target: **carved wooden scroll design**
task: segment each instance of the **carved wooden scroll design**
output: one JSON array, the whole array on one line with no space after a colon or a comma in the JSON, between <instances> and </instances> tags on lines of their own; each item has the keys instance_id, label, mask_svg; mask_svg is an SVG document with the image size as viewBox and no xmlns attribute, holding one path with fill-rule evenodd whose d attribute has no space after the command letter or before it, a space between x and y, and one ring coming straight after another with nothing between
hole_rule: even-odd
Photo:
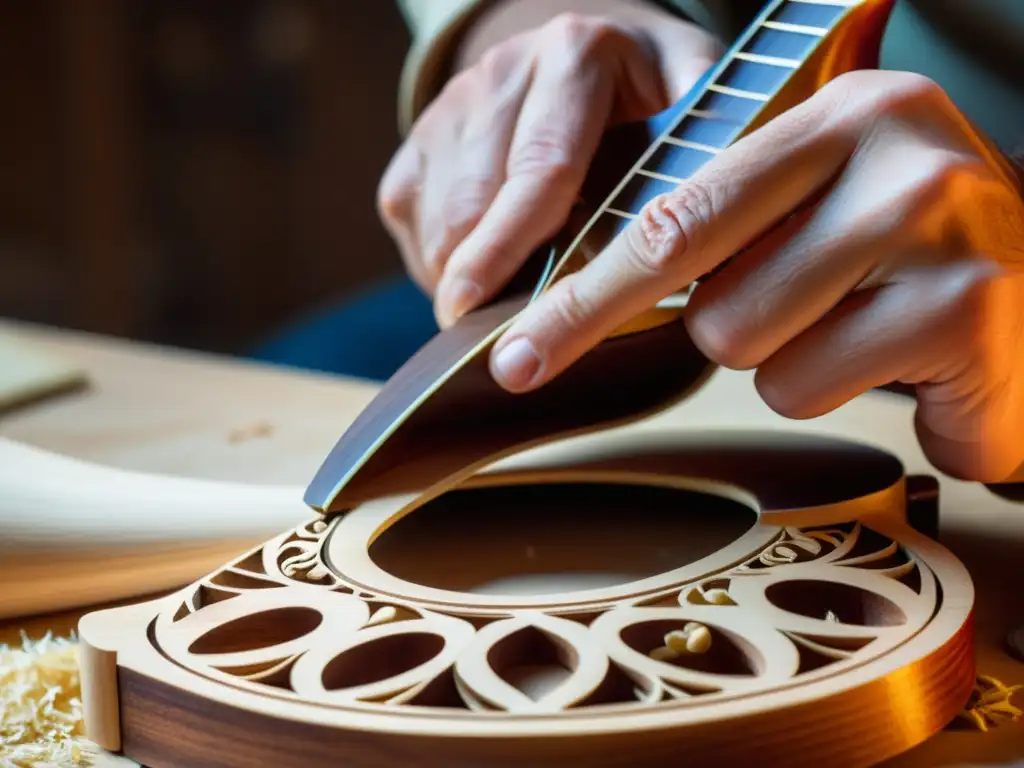
<instances>
[{"instance_id":1,"label":"carved wooden scroll design","mask_svg":"<svg viewBox=\"0 0 1024 768\"><path fill-rule=\"evenodd\" d=\"M531 766L549 764L599 766L644 765L679 756L728 764L867 766L921 743L957 716L974 685L971 620L974 594L968 573L950 552L908 524L908 509L922 511L897 460L869 447L805 435L724 433L590 439L558 455L543 452L471 479L440 496L392 495L295 526L185 588L152 602L90 614L81 621L83 689L90 739L152 767L267 764L287 768L341 761L353 765ZM220 742L233 744L230 759L208 762ZM622 554L621 563L598 575L608 552ZM524 554L534 540L541 555Z\"/></svg>"},{"instance_id":2,"label":"carved wooden scroll design","mask_svg":"<svg viewBox=\"0 0 1024 768\"><path fill-rule=\"evenodd\" d=\"M359 508L349 515L309 521L196 583L155 617L151 636L154 646L175 664L218 683L268 696L334 707L385 710L393 716L424 714L443 706L447 718L499 713L572 717L612 706L624 714L668 706L692 707L808 683L845 672L888 653L917 635L943 607L939 579L933 567L916 552L860 522L803 528L757 525L752 533L767 542L739 563L719 565L695 577L636 593L626 584L613 599L565 599L561 605L539 605L526 598L517 607L495 607L465 593L459 605L390 594L365 583L363 576L330 559L330 542L359 518ZM666 635L694 621L708 628L712 642L706 652L662 660L651 657Z\"/></svg>"}]
</instances>

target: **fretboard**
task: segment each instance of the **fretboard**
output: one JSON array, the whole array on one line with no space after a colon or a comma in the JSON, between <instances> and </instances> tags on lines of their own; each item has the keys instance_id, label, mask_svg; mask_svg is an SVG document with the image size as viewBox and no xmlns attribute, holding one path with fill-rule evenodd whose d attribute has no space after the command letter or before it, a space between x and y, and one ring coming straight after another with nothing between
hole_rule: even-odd
<instances>
[{"instance_id":1,"label":"fretboard","mask_svg":"<svg viewBox=\"0 0 1024 768\"><path fill-rule=\"evenodd\" d=\"M768 3L759 16L737 40L719 62L687 96L669 110L647 122L659 135L596 212L588 227L589 256L594 255L594 234L602 241L609 240L652 199L675 188L689 178L709 160L743 135L769 102L815 51L823 40L859 0L776 0Z\"/></svg>"}]
</instances>

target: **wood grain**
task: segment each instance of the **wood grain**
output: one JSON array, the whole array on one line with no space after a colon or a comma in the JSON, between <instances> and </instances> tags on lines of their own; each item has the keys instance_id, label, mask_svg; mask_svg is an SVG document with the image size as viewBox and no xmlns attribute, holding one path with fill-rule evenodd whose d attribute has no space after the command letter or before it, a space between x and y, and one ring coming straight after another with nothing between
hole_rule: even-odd
<instances>
[{"instance_id":1,"label":"wood grain","mask_svg":"<svg viewBox=\"0 0 1024 768\"><path fill-rule=\"evenodd\" d=\"M0 418L0 427L7 436L50 450L131 470L192 475L233 482L301 484L311 474L337 434L371 398L376 389L354 380L316 376L179 351L113 341L92 336L0 321L0 327L78 363L94 383L88 391L51 401ZM1006 651L1006 634L1020 623L1019 555L1024 547L1024 506L981 487L938 474L941 490L940 539L968 568L977 586L974 638L979 670L1010 683L1024 681L1024 666ZM659 434L727 428L781 429L852 439L883 447L897 456L909 474L934 473L916 439L913 427L914 401L875 390L826 415L807 421L791 422L775 414L760 400L749 372L718 371L707 386L691 398L648 420L645 427ZM883 764L888 768L948 768L970 765L1008 765L1020 760L1024 723L1009 723L986 734L959 729L941 732L914 749ZM75 626L82 609L0 623L0 642L17 642L21 628L38 638L48 629L63 633ZM543 465L561 457L577 457L589 438L573 438L560 445L539 447L499 463L493 470ZM225 436L241 423L266 416L266 399L275 401L275 433L263 440L232 446ZM632 425L603 436L624 439L641 427ZM220 742L210 745L211 760L226 749ZM337 424L321 416L328 412L337 414Z\"/></svg>"},{"instance_id":2,"label":"wood grain","mask_svg":"<svg viewBox=\"0 0 1024 768\"><path fill-rule=\"evenodd\" d=\"M653 436L634 430L629 438L581 437L584 449L469 481L467 487L611 479L619 483L685 484L747 500L760 513L759 531L679 569L618 585L548 595L447 593L388 576L366 559L366 544L417 507L417 494L374 500L322 526L326 571L308 560L308 576L279 569L294 539L287 534L186 590L153 603L87 616L81 626L85 645L116 649L121 710L117 747L152 766L273 764L293 767L326 760L328 755L356 765L392 765L419 753L419 765L542 764L627 765L679 759L745 761L753 754L765 765L869 765L909 748L952 720L974 685L973 591L965 571L948 552L906 526L901 500L905 491L898 461L876 450L821 437L742 433ZM597 681L586 682L577 669L563 685L576 685L576 695L549 709L513 695L503 682L469 660L501 665L508 653L531 659L530 647L501 645L502 625L519 620L564 635L569 658L592 667L604 652L639 675L644 662L618 647L628 632L670 618L694 617L736 633L756 669L750 681L722 672L736 662L716 652L692 673L726 687L720 694L637 701L627 690L591 705L584 701ZM833 526L858 518L884 538L850 538L845 561L789 560L794 544L758 538L781 526ZM816 615L806 584L838 580L867 594L880 590L901 601L894 613L831 595L840 625ZM843 637L833 662L806 666L765 628L774 621L802 635ZM725 579L735 604L702 607L689 596L648 605L653 599ZM807 470L829 464L852 479L807 493L801 481ZM766 580L789 589L790 598L771 598L784 613L765 612L755 600ZM387 625L368 624L368 604L412 613ZM430 671L411 700L403 693L450 643L456 654ZM266 661L298 655L286 676L263 677ZM217 734L237 744L243 731L251 735L229 753L210 749ZM891 567L889 538L906 548L908 558ZM417 650L413 641L440 632L447 642ZM699 505L665 510L708 522ZM446 689L444 665L455 660L458 689ZM404 638L404 643L373 653L368 643ZM748 464L763 457L772 471L750 473ZM346 647L353 656L345 675L337 671ZM403 557L415 560L420 547L410 538ZM392 676L397 697L381 697ZM619 537L613 525L590 534ZM366 687L365 701L346 691ZM322 623L308 623L309 612L320 613ZM493 703L480 712L475 696ZM728 632L714 641L729 648ZM488 549L486 532L474 546ZM746 570L749 557L765 565Z\"/></svg>"}]
</instances>

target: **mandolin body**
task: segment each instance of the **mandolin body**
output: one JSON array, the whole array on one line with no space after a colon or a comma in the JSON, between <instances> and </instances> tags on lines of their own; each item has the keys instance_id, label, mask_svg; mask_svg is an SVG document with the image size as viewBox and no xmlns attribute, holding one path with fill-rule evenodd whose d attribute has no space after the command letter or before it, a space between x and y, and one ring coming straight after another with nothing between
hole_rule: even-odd
<instances>
[{"instance_id":1,"label":"mandolin body","mask_svg":"<svg viewBox=\"0 0 1024 768\"><path fill-rule=\"evenodd\" d=\"M928 535L937 520L934 480L908 475L895 456L860 443L822 435L721 429L589 436L564 449L517 457L431 500L414 493L383 496L336 515L311 517L163 599L89 614L80 622L83 698L89 738L150 768L361 766L649 766L664 764L866 767L904 752L939 731L960 712L974 687L973 586L964 566ZM697 625L710 646L666 657L667 638Z\"/></svg>"}]
</instances>

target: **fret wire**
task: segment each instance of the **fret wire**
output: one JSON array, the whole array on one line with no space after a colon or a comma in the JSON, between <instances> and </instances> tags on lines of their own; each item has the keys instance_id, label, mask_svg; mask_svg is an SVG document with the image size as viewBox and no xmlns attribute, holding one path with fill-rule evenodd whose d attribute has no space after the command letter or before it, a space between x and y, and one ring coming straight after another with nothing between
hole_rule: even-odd
<instances>
[{"instance_id":1,"label":"fret wire","mask_svg":"<svg viewBox=\"0 0 1024 768\"><path fill-rule=\"evenodd\" d=\"M765 102L769 100L771 94L764 94L732 88L727 86L720 85L716 83L712 83L707 86L707 90L713 91L740 98Z\"/></svg>"},{"instance_id":2,"label":"fret wire","mask_svg":"<svg viewBox=\"0 0 1024 768\"><path fill-rule=\"evenodd\" d=\"M729 72L731 67L741 62L770 67L774 66L793 71L799 69L816 45L799 58L766 55L742 50L754 41L758 31L764 29L821 39L828 35L846 14L840 12L834 19L826 21L823 16L818 24L803 24L771 20L789 4L799 3L806 8L853 8L863 0L775 0L766 4L757 20L751 24L719 62L704 85L703 96L718 94L736 99L737 108L743 101L763 104L769 101L788 78L788 74L768 94L722 85L717 82ZM722 116L716 110L694 107L685 110L657 137L598 209L591 220L577 236L576 241L581 244L584 235L603 213L607 213L624 220L636 219L638 214L611 206L626 189L628 184L639 176L674 185L684 183L684 179L644 168L659 147L668 144L713 155L721 152L721 148L677 138L673 134L682 130L688 120L692 123L697 119L722 120ZM567 248L565 259L576 246L575 242ZM762 109L758 107L752 110L755 116ZM744 117L743 124L747 123L753 116ZM693 104L702 103L700 97ZM736 110L729 108L729 114Z\"/></svg>"},{"instance_id":3,"label":"fret wire","mask_svg":"<svg viewBox=\"0 0 1024 768\"><path fill-rule=\"evenodd\" d=\"M734 53L734 58L745 61L794 69L800 66L801 62L798 60L745 52L740 52Z\"/></svg>"},{"instance_id":4,"label":"fret wire","mask_svg":"<svg viewBox=\"0 0 1024 768\"><path fill-rule=\"evenodd\" d=\"M632 170L623 177L594 213L590 220L580 231L566 250L562 259L553 268L559 270L560 265L583 240L584 236L604 213L610 213L621 218L634 219L637 215L611 207L611 203L622 193L636 173L654 154L664 139L680 128L690 114L699 116L700 110L687 110L682 113L665 128L657 139L651 143L634 165ZM730 93L731 89L713 86L714 81L724 73L734 60L733 54L747 45L764 23L783 6L785 0L769 0L757 18L734 43L730 51L719 61L710 75L708 83L704 88L704 95L714 90L727 95L736 95L740 98L745 98L744 93L734 94ZM750 100L765 103L769 97L751 93Z\"/></svg>"},{"instance_id":5,"label":"fret wire","mask_svg":"<svg viewBox=\"0 0 1024 768\"><path fill-rule=\"evenodd\" d=\"M589 222L585 224L576 237L566 250L566 254L563 259L567 258L569 254L583 238L585 234L604 212L612 212L616 215L634 219L632 214L612 208L610 204L625 188L637 170L647 162L660 145L660 141L680 127L687 117L686 111L673 121L639 158L631 171L623 177L594 213ZM741 48L751 40L760 26L782 7L784 0L769 0L758 17L733 44L732 53ZM732 56L728 52L715 66L715 70L711 73L710 82L723 73L731 62ZM705 85L704 94L709 90Z\"/></svg>"},{"instance_id":6,"label":"fret wire","mask_svg":"<svg viewBox=\"0 0 1024 768\"><path fill-rule=\"evenodd\" d=\"M722 149L691 141L677 138L673 136L666 136L660 141L667 143L704 152L711 154L718 154Z\"/></svg>"},{"instance_id":7,"label":"fret wire","mask_svg":"<svg viewBox=\"0 0 1024 768\"><path fill-rule=\"evenodd\" d=\"M818 37L822 37L830 32L827 28L795 24L786 22L770 21L764 21L761 26L768 29L785 32L810 35Z\"/></svg>"},{"instance_id":8,"label":"fret wire","mask_svg":"<svg viewBox=\"0 0 1024 768\"><path fill-rule=\"evenodd\" d=\"M641 168L636 171L637 174L647 177L657 179L671 183L678 184L685 182L685 179L676 177L658 172Z\"/></svg>"},{"instance_id":9,"label":"fret wire","mask_svg":"<svg viewBox=\"0 0 1024 768\"><path fill-rule=\"evenodd\" d=\"M684 290L670 295L664 298L656 304L656 308L661 309L681 308L686 306L692 292L692 283L691 286Z\"/></svg>"}]
</instances>

